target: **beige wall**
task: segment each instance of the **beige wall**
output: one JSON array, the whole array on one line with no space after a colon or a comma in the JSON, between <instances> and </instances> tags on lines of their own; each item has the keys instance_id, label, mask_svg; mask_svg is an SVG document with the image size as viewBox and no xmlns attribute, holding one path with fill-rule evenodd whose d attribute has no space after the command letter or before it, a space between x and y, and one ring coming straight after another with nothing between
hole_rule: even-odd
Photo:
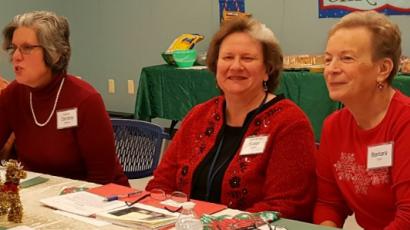
<instances>
[{"instance_id":1,"label":"beige wall","mask_svg":"<svg viewBox=\"0 0 410 230\"><path fill-rule=\"evenodd\" d=\"M73 51L69 71L82 77L96 87L100 91L109 110L124 112L134 112L135 96L127 94L127 80L134 80L138 84L139 74L142 67L164 63L160 56L161 52L167 48L174 38L183 33L199 33L205 35L205 40L200 42L196 48L199 52L206 50L212 34L216 31L219 25L218 14L218 0L66 0L0 0L0 25L2 29L14 14L36 9L42 9L53 10L60 14L68 17L71 25L71 38ZM324 49L327 29L338 19L318 19L318 0L246 0L246 9L273 30L279 39L285 54L320 53ZM403 43L404 53L410 56L410 16L392 16L393 20L399 24L403 32ZM5 75L9 80L14 78L6 56L3 52L0 56L0 74ZM107 94L107 79L114 79L116 83L116 94Z\"/></svg>"}]
</instances>

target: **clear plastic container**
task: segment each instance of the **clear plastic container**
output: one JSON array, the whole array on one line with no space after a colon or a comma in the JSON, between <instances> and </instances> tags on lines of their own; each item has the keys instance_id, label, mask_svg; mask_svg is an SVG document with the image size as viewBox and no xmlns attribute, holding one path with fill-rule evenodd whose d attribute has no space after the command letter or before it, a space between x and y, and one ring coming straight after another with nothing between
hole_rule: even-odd
<instances>
[{"instance_id":1,"label":"clear plastic container","mask_svg":"<svg viewBox=\"0 0 410 230\"><path fill-rule=\"evenodd\" d=\"M203 226L199 218L195 213L193 209L195 205L195 203L191 202L186 202L182 204L183 209L178 217L175 227L176 227L176 230L202 230Z\"/></svg>"}]
</instances>

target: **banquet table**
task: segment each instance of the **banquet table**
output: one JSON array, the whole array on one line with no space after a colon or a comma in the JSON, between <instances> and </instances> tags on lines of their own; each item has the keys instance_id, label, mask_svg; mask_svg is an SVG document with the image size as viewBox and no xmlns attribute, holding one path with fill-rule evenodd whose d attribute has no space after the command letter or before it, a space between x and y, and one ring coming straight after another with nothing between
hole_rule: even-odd
<instances>
[{"instance_id":1,"label":"banquet table","mask_svg":"<svg viewBox=\"0 0 410 230\"><path fill-rule=\"evenodd\" d=\"M216 86L214 74L205 69L183 69L168 65L157 65L143 68L141 72L137 94L134 117L143 120L150 120L154 118L160 118L172 120L175 122L182 120L189 110L194 106L220 94ZM329 97L322 73L316 73L305 71L284 71L281 76L280 83L275 93L278 94L283 94L302 108L309 118L312 124L316 140L319 140L322 127L322 123L325 117L343 106L338 102L332 101ZM410 77L399 74L394 80L393 85L407 95L410 95Z\"/></svg>"},{"instance_id":2,"label":"banquet table","mask_svg":"<svg viewBox=\"0 0 410 230\"><path fill-rule=\"evenodd\" d=\"M38 200L58 195L62 189L69 187L85 187L92 188L100 185L93 183L65 178L42 174L36 174L43 178L49 179L46 182L29 187L20 190L20 194L24 209L23 223L17 224L8 222L6 216L0 217L0 229L6 229L22 225L37 229L57 230L72 229L80 230L81 229L104 229L117 230L130 229L112 224L98 227L71 217L59 214L53 209L42 205ZM283 218L274 223L286 228L288 230L298 230L302 229L307 230L328 230L335 229ZM237 213L237 210L224 209L223 213ZM268 229L266 226L260 229ZM34 177L35 180L38 177Z\"/></svg>"}]
</instances>

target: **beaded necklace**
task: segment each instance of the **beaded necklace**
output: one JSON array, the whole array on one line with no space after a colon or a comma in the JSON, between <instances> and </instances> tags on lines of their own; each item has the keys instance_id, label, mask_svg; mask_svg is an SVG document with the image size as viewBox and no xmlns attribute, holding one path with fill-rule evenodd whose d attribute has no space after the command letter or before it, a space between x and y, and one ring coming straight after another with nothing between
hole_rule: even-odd
<instances>
[{"instance_id":1,"label":"beaded necklace","mask_svg":"<svg viewBox=\"0 0 410 230\"><path fill-rule=\"evenodd\" d=\"M32 101L32 93L30 90L30 107L31 111L34 121L37 126L42 127L48 124L51 119L51 118L55 111L58 101L62 87L64 83L65 78L63 78L60 84L56 97L53 108L47 120L43 123L38 122L38 121L35 114Z\"/></svg>"}]
</instances>

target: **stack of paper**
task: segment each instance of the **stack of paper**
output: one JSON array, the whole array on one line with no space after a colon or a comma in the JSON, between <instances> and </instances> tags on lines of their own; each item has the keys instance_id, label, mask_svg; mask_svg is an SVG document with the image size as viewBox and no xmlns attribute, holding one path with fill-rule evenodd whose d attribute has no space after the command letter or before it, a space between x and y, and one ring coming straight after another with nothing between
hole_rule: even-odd
<instances>
[{"instance_id":1,"label":"stack of paper","mask_svg":"<svg viewBox=\"0 0 410 230\"><path fill-rule=\"evenodd\" d=\"M82 192L78 192L57 196L51 197L40 200L41 203L47 206L60 210L84 216L93 216L98 212L102 212L115 209L121 207L125 206L124 202L116 201L106 202L104 197L91 193L84 191L80 191Z\"/></svg>"},{"instance_id":2,"label":"stack of paper","mask_svg":"<svg viewBox=\"0 0 410 230\"><path fill-rule=\"evenodd\" d=\"M116 224L129 227L138 227L138 229L158 229L174 225L176 221L178 214L175 214L162 209L142 204L135 204L135 205L106 212L97 213L96 215L97 219L99 219L110 222Z\"/></svg>"}]
</instances>

